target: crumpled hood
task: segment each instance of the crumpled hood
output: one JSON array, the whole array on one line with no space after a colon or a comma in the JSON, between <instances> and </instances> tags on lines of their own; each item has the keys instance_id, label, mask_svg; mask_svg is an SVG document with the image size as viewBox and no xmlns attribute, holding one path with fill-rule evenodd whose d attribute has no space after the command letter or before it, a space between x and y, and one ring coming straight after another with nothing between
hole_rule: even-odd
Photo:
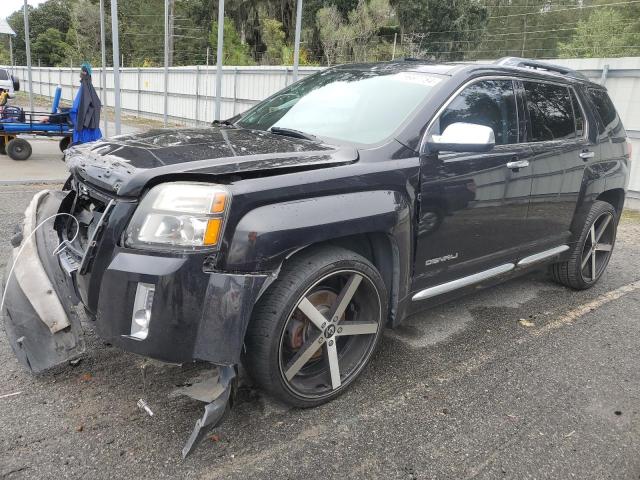
<instances>
[{"instance_id":1,"label":"crumpled hood","mask_svg":"<svg viewBox=\"0 0 640 480\"><path fill-rule=\"evenodd\" d=\"M148 181L159 176L176 174L217 175L266 170L300 168L316 165L333 165L358 161L358 151L351 147L342 147L269 133L221 125L207 128L181 129L159 129L137 134L119 136L70 148L65 155L65 160L71 173L97 186L124 196L134 196L140 193Z\"/></svg>"}]
</instances>

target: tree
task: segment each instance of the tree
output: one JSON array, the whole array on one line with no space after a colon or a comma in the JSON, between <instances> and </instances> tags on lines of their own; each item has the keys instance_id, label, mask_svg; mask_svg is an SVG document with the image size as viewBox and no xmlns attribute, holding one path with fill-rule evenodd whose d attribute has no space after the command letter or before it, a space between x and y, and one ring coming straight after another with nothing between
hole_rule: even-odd
<instances>
[{"instance_id":1,"label":"tree","mask_svg":"<svg viewBox=\"0 0 640 480\"><path fill-rule=\"evenodd\" d=\"M365 61L377 60L373 54L376 46L379 42L381 38L374 38L379 32L381 27L387 23L391 16L391 9L388 0L369 0L368 2L364 1L360 1L355 9L349 12L348 17L352 40L353 61Z\"/></svg>"},{"instance_id":2,"label":"tree","mask_svg":"<svg viewBox=\"0 0 640 480\"><path fill-rule=\"evenodd\" d=\"M255 64L250 54L248 45L241 42L239 35L230 18L225 16L223 28L223 62L227 65L251 65ZM218 23L213 21L210 36L210 43L215 53L217 49Z\"/></svg>"},{"instance_id":3,"label":"tree","mask_svg":"<svg viewBox=\"0 0 640 480\"><path fill-rule=\"evenodd\" d=\"M341 15L336 6L332 5L318 10L316 17L317 26L323 51L328 66L330 66L338 61L339 56L345 49L349 39L350 33L345 25Z\"/></svg>"},{"instance_id":4,"label":"tree","mask_svg":"<svg viewBox=\"0 0 640 480\"><path fill-rule=\"evenodd\" d=\"M401 27L402 33L417 34L420 43L418 49L420 55L430 56L438 60L459 60L465 58L465 53L473 49L482 37L487 24L488 16L487 8L475 0L459 0L446 2L439 0L393 0L392 4L396 11Z\"/></svg>"},{"instance_id":5,"label":"tree","mask_svg":"<svg viewBox=\"0 0 640 480\"><path fill-rule=\"evenodd\" d=\"M377 47L385 40L379 36L380 29L388 24L392 18L391 8L387 0L360 0L355 9L349 11L346 22L335 4L321 9L316 14L317 26L325 57L328 65L338 62L377 60L377 53L381 50Z\"/></svg>"},{"instance_id":6,"label":"tree","mask_svg":"<svg viewBox=\"0 0 640 480\"><path fill-rule=\"evenodd\" d=\"M637 42L640 34L633 33L630 25L626 23L623 15L615 10L608 8L594 12L585 20L579 21L573 39L565 43L559 43L558 50L561 57L568 58L611 57L630 55L636 50L634 46Z\"/></svg>"},{"instance_id":7,"label":"tree","mask_svg":"<svg viewBox=\"0 0 640 480\"><path fill-rule=\"evenodd\" d=\"M265 57L264 59L267 64L274 65L283 64L283 51L286 47L285 38L285 34L282 23L275 19L265 18L262 22L262 27L261 32L262 40L266 47Z\"/></svg>"},{"instance_id":8,"label":"tree","mask_svg":"<svg viewBox=\"0 0 640 480\"><path fill-rule=\"evenodd\" d=\"M49 28L38 36L32 46L33 54L34 58L40 61L43 65L50 66L59 66L64 64L70 47L65 41L64 35L58 30L54 28Z\"/></svg>"}]
</instances>

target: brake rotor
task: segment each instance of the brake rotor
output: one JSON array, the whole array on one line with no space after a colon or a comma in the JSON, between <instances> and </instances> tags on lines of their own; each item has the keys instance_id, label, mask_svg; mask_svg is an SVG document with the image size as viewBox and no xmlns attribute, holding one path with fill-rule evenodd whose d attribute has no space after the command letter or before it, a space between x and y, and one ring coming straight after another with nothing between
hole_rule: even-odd
<instances>
[{"instance_id":1,"label":"brake rotor","mask_svg":"<svg viewBox=\"0 0 640 480\"><path fill-rule=\"evenodd\" d=\"M285 344L289 349L295 353L303 346L310 336L317 335L317 329L303 313L298 310L296 310L286 328L285 333ZM323 289L312 293L306 298L327 318L332 306L335 302L337 298L337 294L330 290ZM309 360L314 360L322 357L322 349L319 349Z\"/></svg>"}]
</instances>

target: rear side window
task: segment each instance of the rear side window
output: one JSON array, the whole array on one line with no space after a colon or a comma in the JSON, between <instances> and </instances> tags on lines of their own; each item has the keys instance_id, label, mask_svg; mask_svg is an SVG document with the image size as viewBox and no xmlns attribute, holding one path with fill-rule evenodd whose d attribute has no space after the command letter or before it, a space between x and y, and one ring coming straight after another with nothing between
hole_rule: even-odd
<instances>
[{"instance_id":1,"label":"rear side window","mask_svg":"<svg viewBox=\"0 0 640 480\"><path fill-rule=\"evenodd\" d=\"M518 127L514 88L512 80L485 80L473 84L467 87L457 96L453 100L441 114L439 122L440 134L448 125L458 122L479 124L492 128L494 132L496 145L518 143Z\"/></svg>"},{"instance_id":2,"label":"rear side window","mask_svg":"<svg viewBox=\"0 0 640 480\"><path fill-rule=\"evenodd\" d=\"M3 69L0 69L0 80L8 80L9 78L7 71Z\"/></svg>"},{"instance_id":3,"label":"rear side window","mask_svg":"<svg viewBox=\"0 0 640 480\"><path fill-rule=\"evenodd\" d=\"M573 114L572 101L567 87L544 83L523 81L527 102L527 107L531 124L530 141L536 142L572 138L576 136L576 127Z\"/></svg>"},{"instance_id":4,"label":"rear side window","mask_svg":"<svg viewBox=\"0 0 640 480\"><path fill-rule=\"evenodd\" d=\"M615 108L606 91L598 89L588 89L589 95L594 104L599 115L604 125L605 129L609 128L615 132L621 129L621 122L618 116Z\"/></svg>"}]
</instances>

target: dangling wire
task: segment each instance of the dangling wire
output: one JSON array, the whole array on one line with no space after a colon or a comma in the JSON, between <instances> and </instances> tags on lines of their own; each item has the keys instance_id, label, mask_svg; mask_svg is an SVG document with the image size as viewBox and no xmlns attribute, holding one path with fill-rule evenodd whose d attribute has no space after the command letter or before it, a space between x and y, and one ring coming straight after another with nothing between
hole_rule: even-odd
<instances>
[{"instance_id":1,"label":"dangling wire","mask_svg":"<svg viewBox=\"0 0 640 480\"><path fill-rule=\"evenodd\" d=\"M4 305L5 299L9 284L17 262L25 247L37 230L41 227L48 221L59 216L67 216L73 219L76 225L76 230L74 235L70 242L73 243L76 239L79 233L80 226L78 220L73 215L66 213L58 213L48 217L38 224L28 236L22 241L22 245L15 258L5 282L5 286L0 304L0 314L2 313ZM62 241L51 254L56 255L65 249L67 241Z\"/></svg>"}]
</instances>

